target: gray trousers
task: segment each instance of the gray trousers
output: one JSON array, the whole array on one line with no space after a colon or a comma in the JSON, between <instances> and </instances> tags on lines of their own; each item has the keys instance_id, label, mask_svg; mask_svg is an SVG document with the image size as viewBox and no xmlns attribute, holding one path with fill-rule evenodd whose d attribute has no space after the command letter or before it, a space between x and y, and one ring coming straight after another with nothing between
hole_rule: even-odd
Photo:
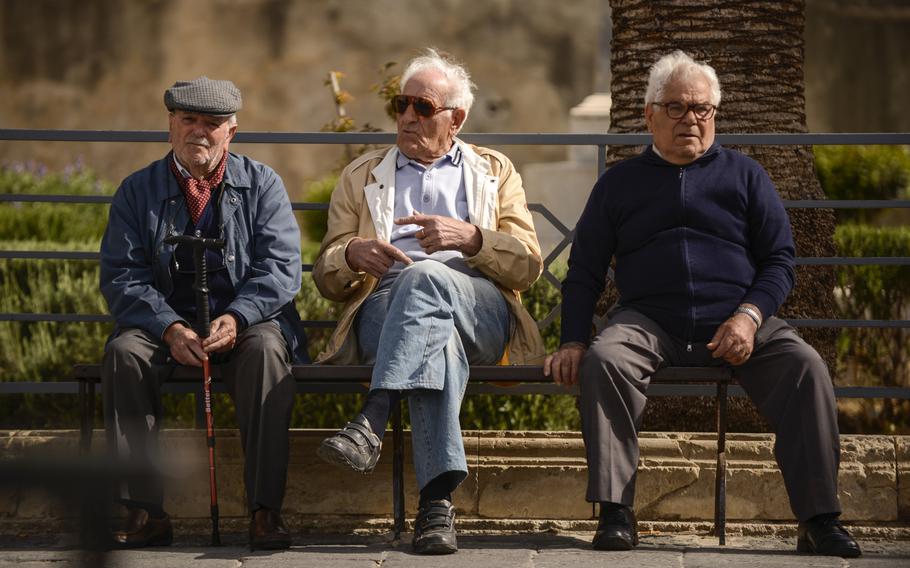
<instances>
[{"instance_id":1,"label":"gray trousers","mask_svg":"<svg viewBox=\"0 0 910 568\"><path fill-rule=\"evenodd\" d=\"M665 366L707 366L724 364L721 359L714 359L704 343L692 344L689 352L686 342L668 335L653 321L634 310L619 308L609 313L609 323L597 336L585 355L580 368L581 417L589 474L587 497L588 501L607 501L632 506L639 455L638 432L647 400L646 393L652 373ZM817 514L841 512L837 491L837 474L839 466L839 437L833 388L826 365L813 348L807 344L782 320L771 316L757 331L753 353L747 362L736 368L736 378L776 434L774 450L796 518L802 522Z\"/></svg>"},{"instance_id":2,"label":"gray trousers","mask_svg":"<svg viewBox=\"0 0 910 568\"><path fill-rule=\"evenodd\" d=\"M249 511L263 507L280 510L285 492L289 447L288 432L296 389L292 375L289 351L277 323L268 321L251 326L240 333L234 348L227 354L214 356L212 360L222 366L223 375L234 400L245 458L244 477ZM142 329L123 329L105 348L102 372L105 426L109 449L124 459L135 459L156 463L158 459L158 434L163 416L160 388L175 368L166 344ZM124 485L119 496L125 504L162 506L163 490L160 481Z\"/></svg>"}]
</instances>

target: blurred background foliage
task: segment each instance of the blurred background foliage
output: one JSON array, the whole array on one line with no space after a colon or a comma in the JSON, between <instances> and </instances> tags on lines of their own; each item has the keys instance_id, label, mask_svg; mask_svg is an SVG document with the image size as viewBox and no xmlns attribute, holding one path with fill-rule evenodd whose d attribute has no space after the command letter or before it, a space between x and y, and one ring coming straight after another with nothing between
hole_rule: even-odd
<instances>
[{"instance_id":1,"label":"blurred background foliage","mask_svg":"<svg viewBox=\"0 0 910 568\"><path fill-rule=\"evenodd\" d=\"M816 146L814 150L818 177L829 199L910 200L910 148L903 146ZM836 384L899 387L910 387L910 329L855 328L841 330L837 344L837 368L834 373ZM837 268L836 309L839 317L853 319L910 320L910 265L871 265L867 266L841 266ZM910 256L910 209L836 209L838 224L835 236L839 256L864 256L869 257ZM910 401L886 399L858 400L839 400L841 426L844 431L862 433L910 433Z\"/></svg>"},{"instance_id":2,"label":"blurred background foliage","mask_svg":"<svg viewBox=\"0 0 910 568\"><path fill-rule=\"evenodd\" d=\"M51 380L69 377L73 364L99 362L111 324L35 322L0 322L0 380ZM95 261L0 259L0 311L19 313L107 313L98 289L98 267ZM0 202L0 250L97 251L107 218L107 205ZM829 199L910 199L910 154L906 147L816 147L818 174ZM903 329L858 329L842 329L838 341L838 361L834 374L838 385L910 386L910 331ZM577 430L581 425L573 396L477 395L465 398L461 421L465 428L557 430ZM838 267L837 316L854 319L910 319L910 267L893 265ZM884 209L840 213L836 239L840 256L910 256L910 231L907 221L908 210ZM61 172L49 172L37 164L8 164L0 167L0 194L112 195L114 187L77 163ZM0 428L74 427L79 423L75 395L7 395L0 398ZM910 404L902 400L841 400L841 426L844 433L910 433ZM293 428L337 428L358 410L362 397L347 395L299 395L293 416ZM335 319L338 307L322 298L307 274L296 302L303 320ZM326 225L324 212L305 212L298 216L303 230L304 262L312 263ZM559 303L559 290L541 278L524 296L525 305L537 320ZM682 430L712 429L712 424L691 423L685 406L646 417L647 429ZM190 427L194 418L193 397L168 395L165 399L168 426ZM306 201L328 202L340 166L310 184ZM234 426L232 404L226 395L217 396L216 420L221 427ZM310 329L310 354L315 356L328 338L328 330ZM550 351L558 344L558 320L542 331ZM566 268L558 262L550 268L561 278ZM99 409L95 425L102 424ZM762 427L745 424L744 430Z\"/></svg>"},{"instance_id":3,"label":"blurred background foliage","mask_svg":"<svg viewBox=\"0 0 910 568\"><path fill-rule=\"evenodd\" d=\"M906 146L816 146L814 150L818 178L829 199L857 200L907 199L910 186L910 152ZM909 210L849 209L836 211L838 224L907 225Z\"/></svg>"}]
</instances>

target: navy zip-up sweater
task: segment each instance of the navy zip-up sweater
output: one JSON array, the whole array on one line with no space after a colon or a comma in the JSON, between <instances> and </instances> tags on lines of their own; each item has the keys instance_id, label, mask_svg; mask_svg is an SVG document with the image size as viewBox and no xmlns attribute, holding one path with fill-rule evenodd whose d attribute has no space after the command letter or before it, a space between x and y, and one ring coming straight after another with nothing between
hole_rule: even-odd
<instances>
[{"instance_id":1,"label":"navy zip-up sweater","mask_svg":"<svg viewBox=\"0 0 910 568\"><path fill-rule=\"evenodd\" d=\"M603 288L612 257L616 255L615 279L620 295L619 305L637 310L660 325L668 333L687 342L707 342L741 302L755 304L765 319L777 311L794 284L794 247L788 216L768 175L758 163L739 152L715 144L692 164L678 166L661 159L650 146L641 154L612 166L596 183L578 223L569 260L568 274L562 286L562 343L576 341L588 344L591 338L593 310Z\"/></svg>"}]
</instances>

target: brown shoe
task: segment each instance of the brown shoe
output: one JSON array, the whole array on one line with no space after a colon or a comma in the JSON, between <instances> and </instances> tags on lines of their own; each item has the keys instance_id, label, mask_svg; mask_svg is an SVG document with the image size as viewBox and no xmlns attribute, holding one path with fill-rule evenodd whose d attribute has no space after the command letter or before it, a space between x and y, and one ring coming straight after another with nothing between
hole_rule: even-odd
<instances>
[{"instance_id":1,"label":"brown shoe","mask_svg":"<svg viewBox=\"0 0 910 568\"><path fill-rule=\"evenodd\" d=\"M252 514L249 531L251 551L257 550L278 550L290 548L291 540L289 532L280 516L279 512L265 508L259 508Z\"/></svg>"},{"instance_id":2,"label":"brown shoe","mask_svg":"<svg viewBox=\"0 0 910 568\"><path fill-rule=\"evenodd\" d=\"M115 531L112 535L114 548L138 548L150 546L167 546L172 544L173 534L170 518L166 515L162 518L152 518L145 509L131 507L123 530Z\"/></svg>"}]
</instances>

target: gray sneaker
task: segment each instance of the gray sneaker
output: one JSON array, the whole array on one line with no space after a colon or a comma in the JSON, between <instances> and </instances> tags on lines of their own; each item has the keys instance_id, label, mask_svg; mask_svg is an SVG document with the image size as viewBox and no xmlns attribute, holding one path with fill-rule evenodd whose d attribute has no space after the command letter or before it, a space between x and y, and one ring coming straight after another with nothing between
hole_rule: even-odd
<instances>
[{"instance_id":1,"label":"gray sneaker","mask_svg":"<svg viewBox=\"0 0 910 568\"><path fill-rule=\"evenodd\" d=\"M365 417L358 415L352 422L348 422L344 427L331 437L324 439L317 450L317 454L326 462L349 467L355 471L366 474L372 472L378 462L381 451L381 441L372 430Z\"/></svg>"}]
</instances>

